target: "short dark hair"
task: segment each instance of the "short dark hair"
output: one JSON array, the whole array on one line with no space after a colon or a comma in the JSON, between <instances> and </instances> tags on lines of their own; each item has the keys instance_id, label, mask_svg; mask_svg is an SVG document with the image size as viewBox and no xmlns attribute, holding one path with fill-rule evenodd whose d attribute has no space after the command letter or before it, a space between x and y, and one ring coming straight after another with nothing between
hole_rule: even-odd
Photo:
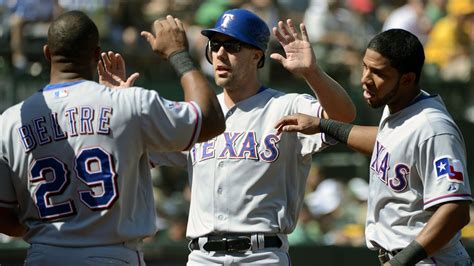
<instances>
[{"instance_id":1,"label":"short dark hair","mask_svg":"<svg viewBox=\"0 0 474 266\"><path fill-rule=\"evenodd\" d=\"M48 31L48 39L47 43L52 56L63 56L67 58L81 59L82 58L89 58L93 55L95 50L98 46L99 40L99 35L97 27L95 24L87 15L80 11L71 11L64 13L54 20L51 24Z\"/></svg>"},{"instance_id":2,"label":"short dark hair","mask_svg":"<svg viewBox=\"0 0 474 266\"><path fill-rule=\"evenodd\" d=\"M411 72L416 73L416 78L415 82L418 84L425 58L423 46L417 37L408 31L401 29L391 29L386 31L385 31L378 34L370 41L367 48L376 51L389 60L392 67L396 69L399 73L404 74Z\"/></svg>"}]
</instances>

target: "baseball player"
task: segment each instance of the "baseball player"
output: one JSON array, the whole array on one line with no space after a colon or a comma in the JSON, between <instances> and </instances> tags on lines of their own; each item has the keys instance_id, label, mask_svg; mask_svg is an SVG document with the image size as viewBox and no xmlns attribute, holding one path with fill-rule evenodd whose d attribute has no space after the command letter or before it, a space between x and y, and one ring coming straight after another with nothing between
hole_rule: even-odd
<instances>
[{"instance_id":1,"label":"baseball player","mask_svg":"<svg viewBox=\"0 0 474 266\"><path fill-rule=\"evenodd\" d=\"M12 214L16 209L19 221L27 227L23 239L31 244L25 261L25 265L145 265L140 247L142 238L153 235L156 231L155 218L148 155L149 151L174 151L185 150L196 142L209 139L223 132L224 120L215 95L202 74L194 68L187 52L187 42L181 21L170 16L162 21L154 21L155 36L148 32L142 32L155 52L168 59L179 74L187 102L174 102L161 98L157 92L135 87L125 90L115 90L91 81L100 56L99 37L96 25L83 12L71 11L61 15L50 25L47 43L44 47L44 54L51 63L50 83L24 101L6 110L0 119L0 213L7 214L10 222L3 221L1 231L15 235L23 235L22 227L15 224L15 218ZM113 56L106 63L109 67L120 68L121 58ZM138 75L133 75L125 84L131 84Z\"/></svg>"},{"instance_id":2,"label":"baseball player","mask_svg":"<svg viewBox=\"0 0 474 266\"><path fill-rule=\"evenodd\" d=\"M469 182L464 140L459 129L448 112L440 97L421 90L419 83L420 75L424 61L424 53L422 45L414 35L402 29L395 29L383 32L375 36L369 43L363 59L363 73L361 81L363 89L363 95L370 106L375 108L385 106L383 114L378 127L355 126L339 122L299 114L286 117L277 123L278 131L292 132L297 131L309 134L323 132L356 150L371 156L370 169L370 180L366 229L366 243L371 250L379 250L381 265L471 265L471 259L460 241L460 231L469 221L469 206L472 199Z\"/></svg>"},{"instance_id":3,"label":"baseball player","mask_svg":"<svg viewBox=\"0 0 474 266\"><path fill-rule=\"evenodd\" d=\"M191 252L188 258L188 265L238 265L243 264L290 265L287 235L294 230L302 204L306 180L314 153L319 152L331 143L323 134L309 136L301 134L286 134L278 137L273 126L281 116L298 112L351 122L355 115L355 107L345 91L318 67L304 25L300 25L301 34L296 30L291 20L284 23L280 21L277 28L272 29L285 51L286 57L275 53L270 56L291 72L303 76L318 98L306 94L284 93L262 85L257 76L259 68L264 67L270 32L264 21L250 11L239 9L233 9L222 13L214 28L203 30L202 34L210 39L205 51L208 60L213 66L215 83L224 89L218 98L226 120L226 131L216 138L194 145L187 155L179 154L153 154L152 159L155 164L187 167L192 190L187 232Z\"/></svg>"}]
</instances>

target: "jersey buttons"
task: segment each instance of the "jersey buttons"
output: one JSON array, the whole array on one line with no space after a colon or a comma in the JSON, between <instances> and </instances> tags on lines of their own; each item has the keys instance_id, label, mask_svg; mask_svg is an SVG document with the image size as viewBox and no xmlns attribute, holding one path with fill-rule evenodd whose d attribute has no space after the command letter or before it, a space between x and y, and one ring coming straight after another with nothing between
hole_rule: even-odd
<instances>
[{"instance_id":1,"label":"jersey buttons","mask_svg":"<svg viewBox=\"0 0 474 266\"><path fill-rule=\"evenodd\" d=\"M217 191L218 194L222 194L223 189L222 188L218 188Z\"/></svg>"},{"instance_id":2,"label":"jersey buttons","mask_svg":"<svg viewBox=\"0 0 474 266\"><path fill-rule=\"evenodd\" d=\"M218 218L220 220L224 220L225 219L224 215L218 215L217 219Z\"/></svg>"},{"instance_id":3,"label":"jersey buttons","mask_svg":"<svg viewBox=\"0 0 474 266\"><path fill-rule=\"evenodd\" d=\"M222 168L224 164L223 160L222 162L221 160L218 164L218 167Z\"/></svg>"}]
</instances>

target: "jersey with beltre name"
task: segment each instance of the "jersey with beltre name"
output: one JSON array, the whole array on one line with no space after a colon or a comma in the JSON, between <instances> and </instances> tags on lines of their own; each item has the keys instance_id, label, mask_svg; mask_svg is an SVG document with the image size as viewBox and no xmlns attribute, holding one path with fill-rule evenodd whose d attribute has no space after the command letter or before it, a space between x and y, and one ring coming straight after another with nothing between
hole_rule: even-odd
<instances>
[{"instance_id":1,"label":"jersey with beltre name","mask_svg":"<svg viewBox=\"0 0 474 266\"><path fill-rule=\"evenodd\" d=\"M225 104L223 94L217 96L226 118L226 129L223 134L209 141L197 144L190 150L187 158L176 153L174 158L169 154L151 155L153 162L163 165L187 165L191 184L191 201L187 232L188 238L194 238L211 233L253 233L260 232L289 234L294 230L304 195L305 185L312 160L312 154L328 146L330 140L326 142L324 134L306 135L298 133L284 133L278 136L274 127L279 119L286 115L301 113L317 116L323 115L321 105L314 97L304 94L287 94L268 88L228 109Z\"/></svg>"},{"instance_id":2,"label":"jersey with beltre name","mask_svg":"<svg viewBox=\"0 0 474 266\"><path fill-rule=\"evenodd\" d=\"M79 81L48 85L22 102L6 110L0 120L0 207L19 207L19 217L29 228L25 241L32 243L69 246L91 246L120 243L153 235L156 230L154 205L148 155L150 150L161 151L183 150L194 144L200 131L201 111L195 103L175 102L162 99L157 92L136 87L126 89L114 90L91 81Z\"/></svg>"},{"instance_id":3,"label":"jersey with beltre name","mask_svg":"<svg viewBox=\"0 0 474 266\"><path fill-rule=\"evenodd\" d=\"M387 106L381 119L370 165L370 176L369 195L366 228L366 237L368 248L375 249L380 246L387 250L394 250L404 248L419 234L433 213L429 208L446 202L463 200L472 201L468 175L465 145L461 132L449 114L440 96L432 96L424 92L411 105L394 114L390 114ZM460 233L450 241L452 243L459 241Z\"/></svg>"}]
</instances>

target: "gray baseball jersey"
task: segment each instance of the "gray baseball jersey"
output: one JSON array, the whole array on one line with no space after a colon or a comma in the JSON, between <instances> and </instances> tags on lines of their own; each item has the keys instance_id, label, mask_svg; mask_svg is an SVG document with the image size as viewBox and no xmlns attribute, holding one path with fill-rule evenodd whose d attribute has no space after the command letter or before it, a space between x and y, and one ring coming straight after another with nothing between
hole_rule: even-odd
<instances>
[{"instance_id":1,"label":"gray baseball jersey","mask_svg":"<svg viewBox=\"0 0 474 266\"><path fill-rule=\"evenodd\" d=\"M321 105L313 96L301 94L287 94L268 88L228 109L224 103L223 94L217 96L226 118L226 131L221 135L209 141L197 144L190 150L187 164L192 189L190 211L186 237L195 238L211 233L290 233L294 230L304 195L305 184L312 160L312 154L328 146L324 134L306 135L298 133L285 133L277 135L273 125L282 117L296 112L321 116L322 112ZM169 153L150 156L156 164L186 166L183 156L172 158Z\"/></svg>"},{"instance_id":2,"label":"gray baseball jersey","mask_svg":"<svg viewBox=\"0 0 474 266\"><path fill-rule=\"evenodd\" d=\"M390 114L386 106L380 122L377 137L370 165L370 184L366 228L366 237L368 248L375 249L380 246L387 250L394 250L404 248L418 235L432 215L429 208L445 202L464 200L472 201L470 190L464 141L459 129L449 114L444 104L439 96L430 96L424 91L411 105L394 114ZM460 233L458 233L442 251L459 243Z\"/></svg>"},{"instance_id":3,"label":"gray baseball jersey","mask_svg":"<svg viewBox=\"0 0 474 266\"><path fill-rule=\"evenodd\" d=\"M182 150L194 144L200 131L201 121L201 111L195 103L174 102L163 99L156 92L136 87L119 90L110 89L89 80L49 85L21 103L6 110L0 121L1 152L0 157L0 206L13 207L19 204L20 220L30 228L24 240L31 242L62 246L95 246L136 240L156 233L155 212L150 175L148 154L150 150L163 151Z\"/></svg>"}]
</instances>

